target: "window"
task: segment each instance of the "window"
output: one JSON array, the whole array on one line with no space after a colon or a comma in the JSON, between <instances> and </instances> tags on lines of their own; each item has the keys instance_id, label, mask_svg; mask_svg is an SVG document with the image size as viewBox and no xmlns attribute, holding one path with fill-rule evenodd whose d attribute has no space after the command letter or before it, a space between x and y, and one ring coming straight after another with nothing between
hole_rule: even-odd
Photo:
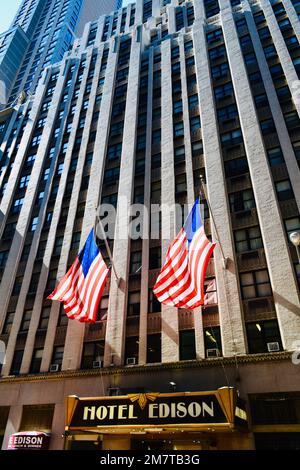
<instances>
[{"instance_id":1,"label":"window","mask_svg":"<svg viewBox=\"0 0 300 470\"><path fill-rule=\"evenodd\" d=\"M184 125L182 121L178 123L175 123L174 126L174 138L179 137L184 135Z\"/></svg>"},{"instance_id":2,"label":"window","mask_svg":"<svg viewBox=\"0 0 300 470\"><path fill-rule=\"evenodd\" d=\"M277 53L274 45L271 45L264 47L264 52L267 59L269 59L273 57L276 57L277 55Z\"/></svg>"},{"instance_id":3,"label":"window","mask_svg":"<svg viewBox=\"0 0 300 470\"><path fill-rule=\"evenodd\" d=\"M24 201L24 198L20 198L22 199L17 199L15 200L13 205L12 210L13 213L17 213L20 212Z\"/></svg>"},{"instance_id":4,"label":"window","mask_svg":"<svg viewBox=\"0 0 300 470\"><path fill-rule=\"evenodd\" d=\"M116 159L114 158L119 158L121 157L122 149L122 144L120 143L118 144L112 145L108 147L107 155L109 160Z\"/></svg>"},{"instance_id":5,"label":"window","mask_svg":"<svg viewBox=\"0 0 300 470\"><path fill-rule=\"evenodd\" d=\"M55 244L53 252L53 256L60 256L63 244L64 237L62 236L56 237Z\"/></svg>"},{"instance_id":6,"label":"window","mask_svg":"<svg viewBox=\"0 0 300 470\"><path fill-rule=\"evenodd\" d=\"M20 328L20 331L24 332L29 330L30 323L32 314L32 310L25 310L23 316Z\"/></svg>"},{"instance_id":7,"label":"window","mask_svg":"<svg viewBox=\"0 0 300 470\"><path fill-rule=\"evenodd\" d=\"M81 232L75 232L72 237L71 246L70 250L71 248L72 252L73 250L77 250L78 252L80 244Z\"/></svg>"},{"instance_id":8,"label":"window","mask_svg":"<svg viewBox=\"0 0 300 470\"><path fill-rule=\"evenodd\" d=\"M195 116L190 119L190 128L192 133L197 132L201 127L200 117L199 116Z\"/></svg>"},{"instance_id":9,"label":"window","mask_svg":"<svg viewBox=\"0 0 300 470\"><path fill-rule=\"evenodd\" d=\"M37 217L33 217L31 223L30 227L30 231L33 232L36 230L38 224L39 218Z\"/></svg>"},{"instance_id":10,"label":"window","mask_svg":"<svg viewBox=\"0 0 300 470\"><path fill-rule=\"evenodd\" d=\"M209 51L209 56L211 61L213 61L221 58L225 56L225 47L224 45L220 45L220 46L214 48Z\"/></svg>"},{"instance_id":11,"label":"window","mask_svg":"<svg viewBox=\"0 0 300 470\"><path fill-rule=\"evenodd\" d=\"M246 158L238 158L240 159L236 159L225 162L225 173L226 177L234 177L242 175L249 172L248 164Z\"/></svg>"},{"instance_id":12,"label":"window","mask_svg":"<svg viewBox=\"0 0 300 470\"><path fill-rule=\"evenodd\" d=\"M18 350L16 351L15 351L13 359L12 364L10 371L10 375L19 375L23 357L24 350Z\"/></svg>"},{"instance_id":13,"label":"window","mask_svg":"<svg viewBox=\"0 0 300 470\"><path fill-rule=\"evenodd\" d=\"M229 67L228 63L222 63L224 64L217 65L211 68L212 77L215 79L218 79L227 76L227 75L229 72Z\"/></svg>"},{"instance_id":14,"label":"window","mask_svg":"<svg viewBox=\"0 0 300 470\"><path fill-rule=\"evenodd\" d=\"M177 101L176 100L173 104L173 113L176 114L181 114L183 111L183 105L181 100Z\"/></svg>"},{"instance_id":15,"label":"window","mask_svg":"<svg viewBox=\"0 0 300 470\"><path fill-rule=\"evenodd\" d=\"M244 58L246 65L251 65L256 63L256 57L254 53L249 53L244 55Z\"/></svg>"},{"instance_id":16,"label":"window","mask_svg":"<svg viewBox=\"0 0 300 470\"><path fill-rule=\"evenodd\" d=\"M136 364L138 363L139 342L139 337L126 337L125 342L125 350L124 354L125 364L126 364L128 358L135 358Z\"/></svg>"},{"instance_id":17,"label":"window","mask_svg":"<svg viewBox=\"0 0 300 470\"><path fill-rule=\"evenodd\" d=\"M185 148L186 147L182 146L174 149L174 163L176 164L181 163L185 161Z\"/></svg>"},{"instance_id":18,"label":"window","mask_svg":"<svg viewBox=\"0 0 300 470\"><path fill-rule=\"evenodd\" d=\"M266 270L260 270L258 271L254 271L240 274L241 287L242 291L242 295L243 299L247 299L261 297L267 297L272 295L272 291L269 278L268 271Z\"/></svg>"},{"instance_id":19,"label":"window","mask_svg":"<svg viewBox=\"0 0 300 470\"><path fill-rule=\"evenodd\" d=\"M63 359L64 347L62 346L58 346L60 347L55 347L53 352L52 361L51 359L51 364L56 364L60 367L61 367Z\"/></svg>"},{"instance_id":20,"label":"window","mask_svg":"<svg viewBox=\"0 0 300 470\"><path fill-rule=\"evenodd\" d=\"M268 343L278 342L280 350L282 350L282 346L278 324L276 320L272 320L270 321L260 321L256 323L247 323L246 326L248 343L249 353L260 353L269 352L268 347Z\"/></svg>"},{"instance_id":21,"label":"window","mask_svg":"<svg viewBox=\"0 0 300 470\"><path fill-rule=\"evenodd\" d=\"M230 194L230 204L231 212L236 212L248 210L255 208L255 202L253 193L251 189L250 189Z\"/></svg>"},{"instance_id":22,"label":"window","mask_svg":"<svg viewBox=\"0 0 300 470\"><path fill-rule=\"evenodd\" d=\"M161 334L153 334L147 336L147 363L154 363L161 362Z\"/></svg>"},{"instance_id":23,"label":"window","mask_svg":"<svg viewBox=\"0 0 300 470\"><path fill-rule=\"evenodd\" d=\"M191 360L196 358L195 334L195 330L186 330L184 331L180 331L179 336L180 359L181 360Z\"/></svg>"},{"instance_id":24,"label":"window","mask_svg":"<svg viewBox=\"0 0 300 470\"><path fill-rule=\"evenodd\" d=\"M193 158L197 156L199 156L203 154L203 146L202 141L197 141L192 143L192 154Z\"/></svg>"},{"instance_id":25,"label":"window","mask_svg":"<svg viewBox=\"0 0 300 470\"><path fill-rule=\"evenodd\" d=\"M46 168L48 169L45 169L43 177L44 181L47 181L49 177L50 173L50 168Z\"/></svg>"},{"instance_id":26,"label":"window","mask_svg":"<svg viewBox=\"0 0 300 470\"><path fill-rule=\"evenodd\" d=\"M280 165L285 162L284 161L284 160L281 148L279 147L278 147L271 149L267 150L268 157L269 161L271 167L274 166Z\"/></svg>"},{"instance_id":27,"label":"window","mask_svg":"<svg viewBox=\"0 0 300 470\"><path fill-rule=\"evenodd\" d=\"M253 227L241 230L238 230L234 232L235 243L236 251L239 253L258 249L263 247L263 245L259 226L255 226L257 227Z\"/></svg>"},{"instance_id":28,"label":"window","mask_svg":"<svg viewBox=\"0 0 300 470\"><path fill-rule=\"evenodd\" d=\"M49 319L50 317L51 307L44 307L42 310L40 318L38 329L41 329L46 330L48 327Z\"/></svg>"},{"instance_id":29,"label":"window","mask_svg":"<svg viewBox=\"0 0 300 470\"><path fill-rule=\"evenodd\" d=\"M11 330L13 323L15 312L8 312L5 320L2 334L9 334Z\"/></svg>"},{"instance_id":30,"label":"window","mask_svg":"<svg viewBox=\"0 0 300 470\"><path fill-rule=\"evenodd\" d=\"M222 345L221 340L220 327L211 327L209 328L205 328L204 331L204 341L205 345L206 357L210 357L210 355L213 352L208 350L217 350L216 353L218 355L222 355Z\"/></svg>"},{"instance_id":31,"label":"window","mask_svg":"<svg viewBox=\"0 0 300 470\"><path fill-rule=\"evenodd\" d=\"M152 289L149 289L149 290L148 309L149 313L154 313L161 312L161 305L162 305L158 300Z\"/></svg>"},{"instance_id":32,"label":"window","mask_svg":"<svg viewBox=\"0 0 300 470\"><path fill-rule=\"evenodd\" d=\"M295 231L300 231L300 217L292 217L294 218L286 219L285 220L285 226L288 237L289 237L290 234Z\"/></svg>"},{"instance_id":33,"label":"window","mask_svg":"<svg viewBox=\"0 0 300 470\"><path fill-rule=\"evenodd\" d=\"M231 147L235 145L237 145L243 142L243 140L242 133L240 129L239 129L226 133L222 134L221 137L222 146L226 148Z\"/></svg>"},{"instance_id":34,"label":"window","mask_svg":"<svg viewBox=\"0 0 300 470\"><path fill-rule=\"evenodd\" d=\"M29 372L31 374L39 373L42 360L43 353L43 349L35 349L33 352L33 354Z\"/></svg>"},{"instance_id":35,"label":"window","mask_svg":"<svg viewBox=\"0 0 300 470\"><path fill-rule=\"evenodd\" d=\"M267 135L275 132L275 127L273 119L267 119L269 120L262 121L260 124L262 132L263 135Z\"/></svg>"},{"instance_id":36,"label":"window","mask_svg":"<svg viewBox=\"0 0 300 470\"><path fill-rule=\"evenodd\" d=\"M95 361L99 362L103 361L104 355L104 341L96 341L98 342L93 342L85 343L83 349L82 359L81 366L82 369L91 369L93 368L93 364Z\"/></svg>"},{"instance_id":37,"label":"window","mask_svg":"<svg viewBox=\"0 0 300 470\"><path fill-rule=\"evenodd\" d=\"M28 186L30 178L30 175L26 175L22 177L21 178L19 186L20 189L25 188Z\"/></svg>"},{"instance_id":38,"label":"window","mask_svg":"<svg viewBox=\"0 0 300 470\"><path fill-rule=\"evenodd\" d=\"M238 115L238 113L237 108L235 104L234 104L218 109L217 112L218 120L222 122L226 122L226 121L235 119Z\"/></svg>"},{"instance_id":39,"label":"window","mask_svg":"<svg viewBox=\"0 0 300 470\"><path fill-rule=\"evenodd\" d=\"M140 272L142 264L142 252L140 251L136 251L138 252L132 252L130 258L130 274L134 274L138 272Z\"/></svg>"},{"instance_id":40,"label":"window","mask_svg":"<svg viewBox=\"0 0 300 470\"><path fill-rule=\"evenodd\" d=\"M2 268L2 270L5 266L8 258L9 251L4 251L0 252L0 268Z\"/></svg>"},{"instance_id":41,"label":"window","mask_svg":"<svg viewBox=\"0 0 300 470\"><path fill-rule=\"evenodd\" d=\"M103 321L107 319L108 310L109 298L108 296L105 296L101 298L98 310L97 315L96 321Z\"/></svg>"},{"instance_id":42,"label":"window","mask_svg":"<svg viewBox=\"0 0 300 470\"><path fill-rule=\"evenodd\" d=\"M233 94L233 88L231 83L226 83L226 84L215 88L214 90L215 94L215 98L218 100L220 100L230 96Z\"/></svg>"},{"instance_id":43,"label":"window","mask_svg":"<svg viewBox=\"0 0 300 470\"><path fill-rule=\"evenodd\" d=\"M140 313L140 292L129 292L128 297L128 313L127 311L128 316L137 315L141 314Z\"/></svg>"},{"instance_id":44,"label":"window","mask_svg":"<svg viewBox=\"0 0 300 470\"><path fill-rule=\"evenodd\" d=\"M36 135L38 136L34 136L31 143L31 146L38 146L41 141L41 135Z\"/></svg>"},{"instance_id":45,"label":"window","mask_svg":"<svg viewBox=\"0 0 300 470\"><path fill-rule=\"evenodd\" d=\"M267 96L266 94L262 94L254 97L255 103L257 108L259 108L264 107L269 105L268 101Z\"/></svg>"},{"instance_id":46,"label":"window","mask_svg":"<svg viewBox=\"0 0 300 470\"><path fill-rule=\"evenodd\" d=\"M279 202L280 201L288 200L289 199L293 199L294 197L293 191L289 180L285 180L276 183L276 189Z\"/></svg>"}]
</instances>

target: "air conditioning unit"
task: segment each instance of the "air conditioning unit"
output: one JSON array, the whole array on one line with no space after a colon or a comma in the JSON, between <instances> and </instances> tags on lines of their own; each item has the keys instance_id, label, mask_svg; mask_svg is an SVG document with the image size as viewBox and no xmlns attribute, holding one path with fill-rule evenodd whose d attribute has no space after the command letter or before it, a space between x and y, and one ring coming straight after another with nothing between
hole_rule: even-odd
<instances>
[{"instance_id":1,"label":"air conditioning unit","mask_svg":"<svg viewBox=\"0 0 300 470\"><path fill-rule=\"evenodd\" d=\"M219 357L220 356L220 352L219 349L215 348L211 348L213 349L206 349L206 354L207 358L215 357Z\"/></svg>"},{"instance_id":2,"label":"air conditioning unit","mask_svg":"<svg viewBox=\"0 0 300 470\"><path fill-rule=\"evenodd\" d=\"M50 372L55 372L59 371L60 367L60 365L58 364L51 364L50 367Z\"/></svg>"},{"instance_id":3,"label":"air conditioning unit","mask_svg":"<svg viewBox=\"0 0 300 470\"><path fill-rule=\"evenodd\" d=\"M278 342L269 342L268 344L267 342L267 347L269 352L276 352L280 351L280 346Z\"/></svg>"},{"instance_id":4,"label":"air conditioning unit","mask_svg":"<svg viewBox=\"0 0 300 470\"><path fill-rule=\"evenodd\" d=\"M103 366L103 365L102 361L98 360L94 360L92 365L93 369L100 368L104 367Z\"/></svg>"},{"instance_id":5,"label":"air conditioning unit","mask_svg":"<svg viewBox=\"0 0 300 470\"><path fill-rule=\"evenodd\" d=\"M136 363L136 358L134 357L129 357L131 358L127 358L126 361L126 365L135 365Z\"/></svg>"}]
</instances>

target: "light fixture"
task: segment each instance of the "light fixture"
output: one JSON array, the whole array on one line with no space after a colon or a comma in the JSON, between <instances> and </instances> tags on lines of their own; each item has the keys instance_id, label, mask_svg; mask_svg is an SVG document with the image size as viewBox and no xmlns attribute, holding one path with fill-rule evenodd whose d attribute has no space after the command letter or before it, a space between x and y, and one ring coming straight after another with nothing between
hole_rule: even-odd
<instances>
[{"instance_id":1,"label":"light fixture","mask_svg":"<svg viewBox=\"0 0 300 470\"><path fill-rule=\"evenodd\" d=\"M256 323L256 328L257 328L260 333L261 331L261 327L259 323Z\"/></svg>"},{"instance_id":2,"label":"light fixture","mask_svg":"<svg viewBox=\"0 0 300 470\"><path fill-rule=\"evenodd\" d=\"M172 386L176 386L176 383L172 381L171 381L168 383Z\"/></svg>"},{"instance_id":3,"label":"light fixture","mask_svg":"<svg viewBox=\"0 0 300 470\"><path fill-rule=\"evenodd\" d=\"M300 244L300 232L296 232L298 231L294 232L291 232L289 236L290 240L294 246L299 246Z\"/></svg>"}]
</instances>

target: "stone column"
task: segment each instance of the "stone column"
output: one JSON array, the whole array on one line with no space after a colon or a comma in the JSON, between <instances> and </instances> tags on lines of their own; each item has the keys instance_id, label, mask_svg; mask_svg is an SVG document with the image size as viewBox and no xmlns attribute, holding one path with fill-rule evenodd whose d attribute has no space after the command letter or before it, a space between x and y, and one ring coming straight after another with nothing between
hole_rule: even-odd
<instances>
[{"instance_id":1,"label":"stone column","mask_svg":"<svg viewBox=\"0 0 300 470\"><path fill-rule=\"evenodd\" d=\"M232 236L231 220L227 194L222 155L213 94L204 26L205 22L203 8L203 4L195 2L195 22L193 30L193 35L196 69L198 80L198 86L203 142L208 197L213 215L216 221L218 233L225 257L229 258L228 267L225 271L221 252L218 246L215 250L214 257L218 295L218 306L221 331L223 355L228 356L246 353L246 347L244 325L237 273L235 254ZM212 223L212 238L216 241L216 234Z\"/></svg>"}]
</instances>

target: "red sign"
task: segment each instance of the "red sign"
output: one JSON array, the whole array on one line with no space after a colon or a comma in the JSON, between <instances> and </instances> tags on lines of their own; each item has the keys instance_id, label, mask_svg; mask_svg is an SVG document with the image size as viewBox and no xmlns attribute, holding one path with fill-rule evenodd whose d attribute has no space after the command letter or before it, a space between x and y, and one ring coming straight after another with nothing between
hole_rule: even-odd
<instances>
[{"instance_id":1,"label":"red sign","mask_svg":"<svg viewBox=\"0 0 300 470\"><path fill-rule=\"evenodd\" d=\"M50 434L45 433L41 432L19 432L21 433L16 433L10 436L8 446L8 450L16 450L20 449L27 450L25 449L32 450L44 450L48 449L49 445L50 438Z\"/></svg>"}]
</instances>

